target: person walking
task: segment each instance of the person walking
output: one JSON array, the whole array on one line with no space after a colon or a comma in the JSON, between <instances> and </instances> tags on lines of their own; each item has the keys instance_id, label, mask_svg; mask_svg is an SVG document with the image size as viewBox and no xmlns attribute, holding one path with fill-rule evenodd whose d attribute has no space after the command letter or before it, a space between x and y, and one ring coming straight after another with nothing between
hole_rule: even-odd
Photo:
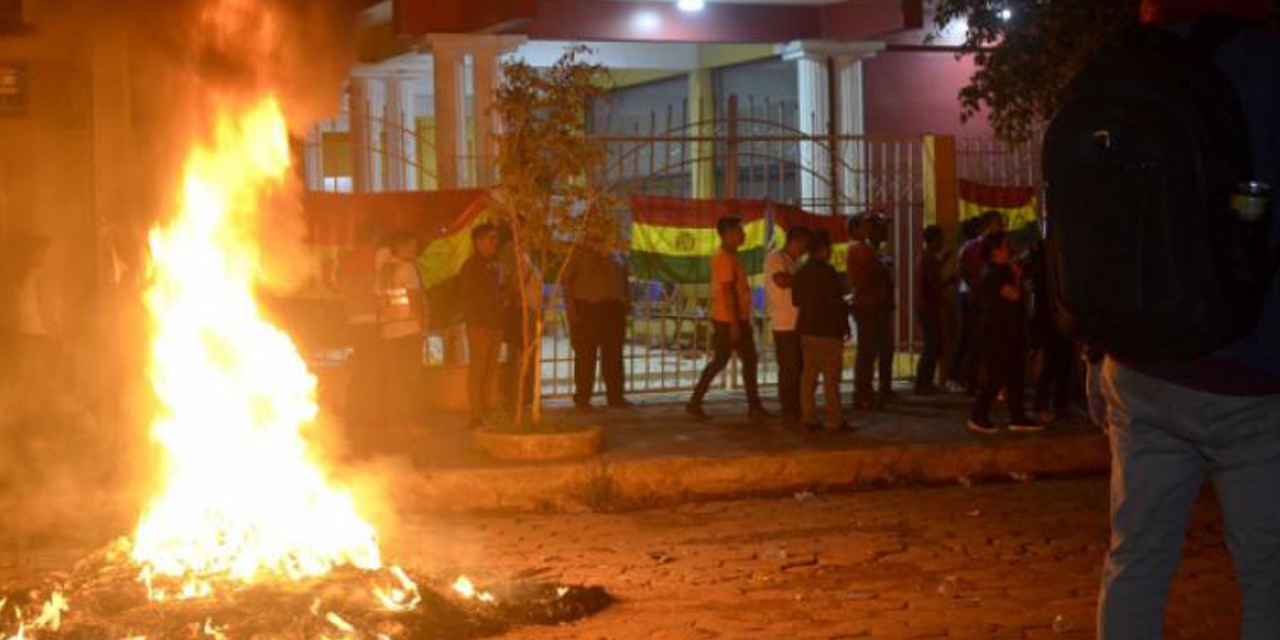
<instances>
[{"instance_id":1,"label":"person walking","mask_svg":"<svg viewBox=\"0 0 1280 640\"><path fill-rule=\"evenodd\" d=\"M847 275L854 298L852 312L857 325L857 348L855 366L855 380L854 409L867 410L881 408L892 399L892 370L894 350L892 325L894 308L892 266L879 248L887 229L887 222L879 213L867 212L855 216L848 222L849 246L847 261ZM873 377L878 369L879 376L879 393L874 392Z\"/></svg>"},{"instance_id":2,"label":"person walking","mask_svg":"<svg viewBox=\"0 0 1280 640\"><path fill-rule=\"evenodd\" d=\"M923 230L924 247L917 261L916 311L922 334L923 346L916 373L914 390L917 395L933 395L941 391L936 383L943 346L944 301L946 288L955 280L943 277L943 264L948 260L942 249L944 235L941 226L931 225Z\"/></svg>"},{"instance_id":3,"label":"person walking","mask_svg":"<svg viewBox=\"0 0 1280 640\"><path fill-rule=\"evenodd\" d=\"M473 253L464 264L459 274L458 290L463 292L463 317L466 327L468 354L467 391L473 429L486 426L491 422L492 394L498 372L500 349L502 342L502 295L497 261L498 239L496 228L490 223L474 226L471 235Z\"/></svg>"},{"instance_id":4,"label":"person walking","mask_svg":"<svg viewBox=\"0 0 1280 640\"><path fill-rule=\"evenodd\" d=\"M985 435L999 432L990 419L990 410L1000 392L1004 390L1010 416L1009 430L1014 431L1037 431L1043 427L1025 415L1023 403L1026 359L1025 335L1026 327L1026 302L1022 266L1012 260L1010 242L1004 233L994 233L985 238L982 258L987 265L978 284L982 323L979 333L979 347L984 358L985 376L967 424L968 430Z\"/></svg>"},{"instance_id":5,"label":"person walking","mask_svg":"<svg viewBox=\"0 0 1280 640\"><path fill-rule=\"evenodd\" d=\"M797 329L803 349L803 374L800 385L800 395L803 423L810 431L821 431L825 427L817 420L816 401L816 384L819 376L823 378L825 408L828 426L839 432L853 429L843 418L840 393L845 342L850 336L849 311L844 299L846 287L844 280L830 263L831 243L829 235L825 231L819 230L810 235L809 259L795 276L792 297L798 310Z\"/></svg>"},{"instance_id":6,"label":"person walking","mask_svg":"<svg viewBox=\"0 0 1280 640\"><path fill-rule=\"evenodd\" d=\"M712 382L725 368L732 354L736 353L741 364L742 376L748 403L748 415L752 420L771 417L760 401L757 382L757 367L758 359L751 322L751 304L750 291L744 270L737 257L737 252L745 240L741 220L733 215L719 218L717 225L721 246L711 259L711 307L713 356L704 369L686 406L686 411L696 418L704 420L709 417L703 409L703 400Z\"/></svg>"},{"instance_id":7,"label":"person walking","mask_svg":"<svg viewBox=\"0 0 1280 640\"><path fill-rule=\"evenodd\" d=\"M810 249L811 233L808 228L796 225L788 231L785 244L768 255L765 262L765 282L766 302L773 334L778 368L778 397L784 419L797 420L801 418L800 395L800 381L803 358L799 335L796 328L799 311L793 301L792 289L794 277L800 261Z\"/></svg>"},{"instance_id":8,"label":"person walking","mask_svg":"<svg viewBox=\"0 0 1280 640\"><path fill-rule=\"evenodd\" d=\"M421 377L423 364L423 348L428 316L425 293L416 262L420 252L420 244L416 236L399 230L388 237L387 246L390 252L389 258L381 267L378 290L378 315L385 370L382 378L386 421L389 426L397 428L411 427L420 414L422 395Z\"/></svg>"},{"instance_id":9,"label":"person walking","mask_svg":"<svg viewBox=\"0 0 1280 640\"><path fill-rule=\"evenodd\" d=\"M574 405L581 410L590 409L596 381L597 363L604 381L608 407L623 408L632 405L625 396L624 351L628 310L630 306L627 268L619 254L607 250L601 237L593 236L573 252L564 278L571 343L574 351Z\"/></svg>"}]
</instances>

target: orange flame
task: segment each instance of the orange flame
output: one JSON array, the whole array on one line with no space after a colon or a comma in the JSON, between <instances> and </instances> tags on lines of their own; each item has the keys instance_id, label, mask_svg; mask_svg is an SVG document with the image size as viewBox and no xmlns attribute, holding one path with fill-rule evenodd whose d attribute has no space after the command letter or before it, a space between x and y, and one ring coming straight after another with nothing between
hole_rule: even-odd
<instances>
[{"instance_id":1,"label":"orange flame","mask_svg":"<svg viewBox=\"0 0 1280 640\"><path fill-rule=\"evenodd\" d=\"M291 165L286 124L277 101L267 98L247 107L222 106L209 144L195 146L186 161L179 211L169 225L151 230L152 282L144 300L153 324L149 375L161 408L151 428L165 456L162 490L141 518L131 555L144 567L144 576L173 576L195 581L224 580L251 582L274 576L293 578L321 575L338 566L381 567L375 530L358 515L351 493L331 485L309 450L303 431L317 419L316 382L289 336L262 318L252 291L262 272L255 225L264 194L281 186ZM207 593L208 589L186 587L187 597Z\"/></svg>"}]
</instances>

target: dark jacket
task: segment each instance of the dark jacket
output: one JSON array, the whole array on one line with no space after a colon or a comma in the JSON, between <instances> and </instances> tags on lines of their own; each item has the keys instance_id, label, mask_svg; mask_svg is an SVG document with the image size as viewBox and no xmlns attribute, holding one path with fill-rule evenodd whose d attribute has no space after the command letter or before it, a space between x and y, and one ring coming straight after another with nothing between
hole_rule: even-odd
<instances>
[{"instance_id":1,"label":"dark jacket","mask_svg":"<svg viewBox=\"0 0 1280 640\"><path fill-rule=\"evenodd\" d=\"M982 334L992 339L1019 340L1023 339L1026 326L1026 293L1018 300L1010 300L1001 294L1002 289L1006 286L1019 284L1013 271L1008 265L990 263L984 268L979 284L979 296L982 312Z\"/></svg>"},{"instance_id":2,"label":"dark jacket","mask_svg":"<svg viewBox=\"0 0 1280 640\"><path fill-rule=\"evenodd\" d=\"M495 260L483 258L476 252L465 262L459 274L456 292L462 297L463 309L463 319L469 328L501 329L502 325L502 307L498 268Z\"/></svg>"},{"instance_id":3,"label":"dark jacket","mask_svg":"<svg viewBox=\"0 0 1280 640\"><path fill-rule=\"evenodd\" d=\"M854 308L894 308L894 285L892 269L883 255L864 241L850 241L847 259L847 273L854 295Z\"/></svg>"},{"instance_id":4,"label":"dark jacket","mask_svg":"<svg viewBox=\"0 0 1280 640\"><path fill-rule=\"evenodd\" d=\"M844 280L830 263L811 259L797 272L793 281L792 292L793 304L798 308L797 332L802 336L816 336L842 339L849 335L848 308L844 301L845 288Z\"/></svg>"}]
</instances>

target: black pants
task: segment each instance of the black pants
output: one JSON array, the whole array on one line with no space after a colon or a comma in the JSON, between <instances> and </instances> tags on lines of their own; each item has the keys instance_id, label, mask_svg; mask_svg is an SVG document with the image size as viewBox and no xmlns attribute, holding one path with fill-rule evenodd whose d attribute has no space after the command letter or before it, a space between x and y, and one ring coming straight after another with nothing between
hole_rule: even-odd
<instances>
[{"instance_id":1,"label":"black pants","mask_svg":"<svg viewBox=\"0 0 1280 640\"><path fill-rule=\"evenodd\" d=\"M874 394L873 372L879 370L879 390L881 394L887 394L891 391L894 350L893 313L892 308L856 308L853 313L857 326L857 348L855 364L855 402L866 402L871 400Z\"/></svg>"},{"instance_id":2,"label":"black pants","mask_svg":"<svg viewBox=\"0 0 1280 640\"><path fill-rule=\"evenodd\" d=\"M1043 330L1041 341L1044 354L1044 363L1036 386L1035 407L1038 412L1050 410L1063 411L1068 408L1073 375L1075 357L1073 343L1053 328Z\"/></svg>"},{"instance_id":3,"label":"black pants","mask_svg":"<svg viewBox=\"0 0 1280 640\"><path fill-rule=\"evenodd\" d=\"M1025 417L1023 400L1025 389L1026 348L1021 332L1021 327L1014 327L1007 330L985 330L979 341L986 373L971 416L984 419L989 417L990 410L1001 389L1005 390L1010 417L1017 422Z\"/></svg>"},{"instance_id":4,"label":"black pants","mask_svg":"<svg viewBox=\"0 0 1280 640\"><path fill-rule=\"evenodd\" d=\"M801 378L803 371L803 353L799 334L795 331L773 331L778 369L778 397L784 416L799 417L801 412L800 398Z\"/></svg>"},{"instance_id":5,"label":"black pants","mask_svg":"<svg viewBox=\"0 0 1280 640\"><path fill-rule=\"evenodd\" d=\"M422 398L423 346L424 342L423 335L416 335L384 340L386 373L384 379L386 422L392 426L403 426L411 423L421 415Z\"/></svg>"},{"instance_id":6,"label":"black pants","mask_svg":"<svg viewBox=\"0 0 1280 640\"><path fill-rule=\"evenodd\" d=\"M960 292L957 296L958 329L955 347L952 353L949 375L950 379L960 384L967 390L976 389L978 381L979 367L982 359L978 347L978 334L981 321L981 312L976 295L970 292Z\"/></svg>"},{"instance_id":7,"label":"black pants","mask_svg":"<svg viewBox=\"0 0 1280 640\"><path fill-rule=\"evenodd\" d=\"M926 307L922 306L917 309L917 313L922 333L923 343L922 352L916 371L915 387L918 391L936 385L939 362L942 354L943 326L942 311L940 307Z\"/></svg>"},{"instance_id":8,"label":"black pants","mask_svg":"<svg viewBox=\"0 0 1280 640\"><path fill-rule=\"evenodd\" d=\"M714 355L702 373L694 389L691 402L695 404L701 403L714 379L724 370L732 354L737 353L741 366L741 372L749 406L755 407L760 406L757 379L758 354L755 347L753 332L749 322L743 321L740 325L740 338L736 345L731 340L729 322L713 322L713 334L712 339Z\"/></svg>"},{"instance_id":9,"label":"black pants","mask_svg":"<svg viewBox=\"0 0 1280 640\"><path fill-rule=\"evenodd\" d=\"M581 406L590 403L595 388L597 360L604 380L608 402L617 403L624 400L624 379L623 356L626 328L626 304L622 301L589 302L574 300L576 322L570 327L575 359L575 382L574 403Z\"/></svg>"}]
</instances>

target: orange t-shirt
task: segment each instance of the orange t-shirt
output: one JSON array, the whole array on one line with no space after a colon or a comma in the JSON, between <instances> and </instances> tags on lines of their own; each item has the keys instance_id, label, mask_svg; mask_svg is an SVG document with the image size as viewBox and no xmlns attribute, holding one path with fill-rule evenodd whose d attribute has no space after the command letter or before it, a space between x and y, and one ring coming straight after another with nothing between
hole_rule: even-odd
<instances>
[{"instance_id":1,"label":"orange t-shirt","mask_svg":"<svg viewBox=\"0 0 1280 640\"><path fill-rule=\"evenodd\" d=\"M721 249L711 258L711 282L712 286L711 301L711 316L714 321L723 322L730 322L734 320L749 320L751 310L751 299L745 271L735 255ZM725 284L732 284L737 292L738 309L736 315L731 308L725 289Z\"/></svg>"}]
</instances>

